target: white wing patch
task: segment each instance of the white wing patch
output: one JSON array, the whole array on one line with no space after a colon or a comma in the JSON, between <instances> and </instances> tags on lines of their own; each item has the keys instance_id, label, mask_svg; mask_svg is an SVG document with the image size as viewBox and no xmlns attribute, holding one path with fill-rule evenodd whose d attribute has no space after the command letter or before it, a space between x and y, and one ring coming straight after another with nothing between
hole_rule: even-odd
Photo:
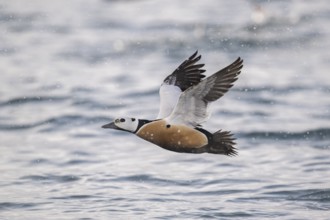
<instances>
[{"instance_id":1,"label":"white wing patch","mask_svg":"<svg viewBox=\"0 0 330 220\"><path fill-rule=\"evenodd\" d=\"M201 124L206 121L210 116L209 103L202 98L210 89L210 87L203 87L201 83L189 89L182 93L176 106L171 114L165 119L168 123L173 124L184 124L191 127L195 127Z\"/></svg>"},{"instance_id":2,"label":"white wing patch","mask_svg":"<svg viewBox=\"0 0 330 220\"><path fill-rule=\"evenodd\" d=\"M157 119L162 119L169 116L170 115L177 104L178 101L181 94L182 93L180 88L176 86L172 85L165 84L163 83L160 88L159 92L160 98L160 106L159 113L157 117Z\"/></svg>"}]
</instances>

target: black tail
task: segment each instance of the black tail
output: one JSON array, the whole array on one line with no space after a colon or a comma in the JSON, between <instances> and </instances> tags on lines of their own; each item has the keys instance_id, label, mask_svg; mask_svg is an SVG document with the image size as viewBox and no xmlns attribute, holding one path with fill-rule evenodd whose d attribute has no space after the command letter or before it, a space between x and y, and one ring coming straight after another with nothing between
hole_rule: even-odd
<instances>
[{"instance_id":1,"label":"black tail","mask_svg":"<svg viewBox=\"0 0 330 220\"><path fill-rule=\"evenodd\" d=\"M224 154L230 156L236 156L237 154L236 148L233 146L237 143L234 142L235 138L233 138L231 133L228 131L223 131L219 130L213 134L211 142L206 146L206 152L216 154Z\"/></svg>"}]
</instances>

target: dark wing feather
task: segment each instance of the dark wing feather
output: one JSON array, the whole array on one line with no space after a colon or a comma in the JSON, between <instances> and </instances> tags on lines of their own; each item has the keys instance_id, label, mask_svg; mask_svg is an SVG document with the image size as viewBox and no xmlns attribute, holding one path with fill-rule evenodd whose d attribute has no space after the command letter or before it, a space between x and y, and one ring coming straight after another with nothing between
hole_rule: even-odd
<instances>
[{"instance_id":1,"label":"dark wing feather","mask_svg":"<svg viewBox=\"0 0 330 220\"><path fill-rule=\"evenodd\" d=\"M228 66L217 72L207 79L211 82L213 80L212 85L213 84L208 92L203 98L205 101L210 102L214 101L218 99L224 95L233 85L234 82L238 79L237 77L240 73L243 66L243 60L239 57L238 59Z\"/></svg>"},{"instance_id":2,"label":"dark wing feather","mask_svg":"<svg viewBox=\"0 0 330 220\"><path fill-rule=\"evenodd\" d=\"M210 112L208 110L208 103L215 101L221 97L232 87L234 82L237 80L237 76L241 73L241 70L243 66L243 60L239 58L228 66L210 76L196 85L191 87L181 94L179 98L178 102L173 111L169 116L167 120L170 122L175 123L189 125L195 127L207 120L209 116Z\"/></svg>"},{"instance_id":3,"label":"dark wing feather","mask_svg":"<svg viewBox=\"0 0 330 220\"><path fill-rule=\"evenodd\" d=\"M201 79L205 77L205 75L201 74L206 71L203 69L200 69L205 65L203 64L195 64L201 59L201 55L197 56L198 52L197 50L193 55L192 55L186 60L170 75L165 78L164 82L165 84L178 86L181 90L181 91L185 91L188 88L199 83Z\"/></svg>"}]
</instances>

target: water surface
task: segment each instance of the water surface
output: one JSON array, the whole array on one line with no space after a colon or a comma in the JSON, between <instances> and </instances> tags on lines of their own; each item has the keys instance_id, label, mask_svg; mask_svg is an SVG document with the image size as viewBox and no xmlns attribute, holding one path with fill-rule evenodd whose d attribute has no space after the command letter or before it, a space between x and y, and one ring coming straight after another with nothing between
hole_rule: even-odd
<instances>
[{"instance_id":1,"label":"water surface","mask_svg":"<svg viewBox=\"0 0 330 220\"><path fill-rule=\"evenodd\" d=\"M330 207L330 98L330 47L329 28L330 8L327 1L192 1L188 2L170 1L51 1L33 0L26 2L13 0L0 2L0 151L0 219L247 219L328 219ZM127 133L101 129L101 125L121 116L127 116L154 119L158 112L158 88L164 78L197 49L203 56L201 62L206 63L207 76L229 64L239 56L244 59L244 69L234 87L214 105L212 118L203 126L210 131L231 130L236 136L239 153L238 157L204 154L200 155L182 154L166 151Z\"/></svg>"}]
</instances>

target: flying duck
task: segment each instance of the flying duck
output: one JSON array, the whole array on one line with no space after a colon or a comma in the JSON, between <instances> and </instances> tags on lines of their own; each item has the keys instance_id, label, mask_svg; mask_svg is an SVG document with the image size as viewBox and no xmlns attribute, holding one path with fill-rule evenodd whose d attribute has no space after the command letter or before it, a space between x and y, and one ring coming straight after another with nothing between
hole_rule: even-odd
<instances>
[{"instance_id":1,"label":"flying duck","mask_svg":"<svg viewBox=\"0 0 330 220\"><path fill-rule=\"evenodd\" d=\"M159 92L160 96L160 107L157 119L151 120L131 118L126 117L116 119L112 122L101 127L104 128L109 128L133 133L143 139L159 146L167 150L184 153L203 153L222 154L230 156L238 155L237 153L233 136L230 131L219 131L212 133L202 128L201 124L209 118L210 114L209 107L211 103L217 100L225 94L233 85L241 71L243 65L243 61L240 57L231 64L208 77L204 79L204 64L196 64L201 58L197 51L181 64L171 75L167 76L161 85Z\"/></svg>"}]
</instances>

